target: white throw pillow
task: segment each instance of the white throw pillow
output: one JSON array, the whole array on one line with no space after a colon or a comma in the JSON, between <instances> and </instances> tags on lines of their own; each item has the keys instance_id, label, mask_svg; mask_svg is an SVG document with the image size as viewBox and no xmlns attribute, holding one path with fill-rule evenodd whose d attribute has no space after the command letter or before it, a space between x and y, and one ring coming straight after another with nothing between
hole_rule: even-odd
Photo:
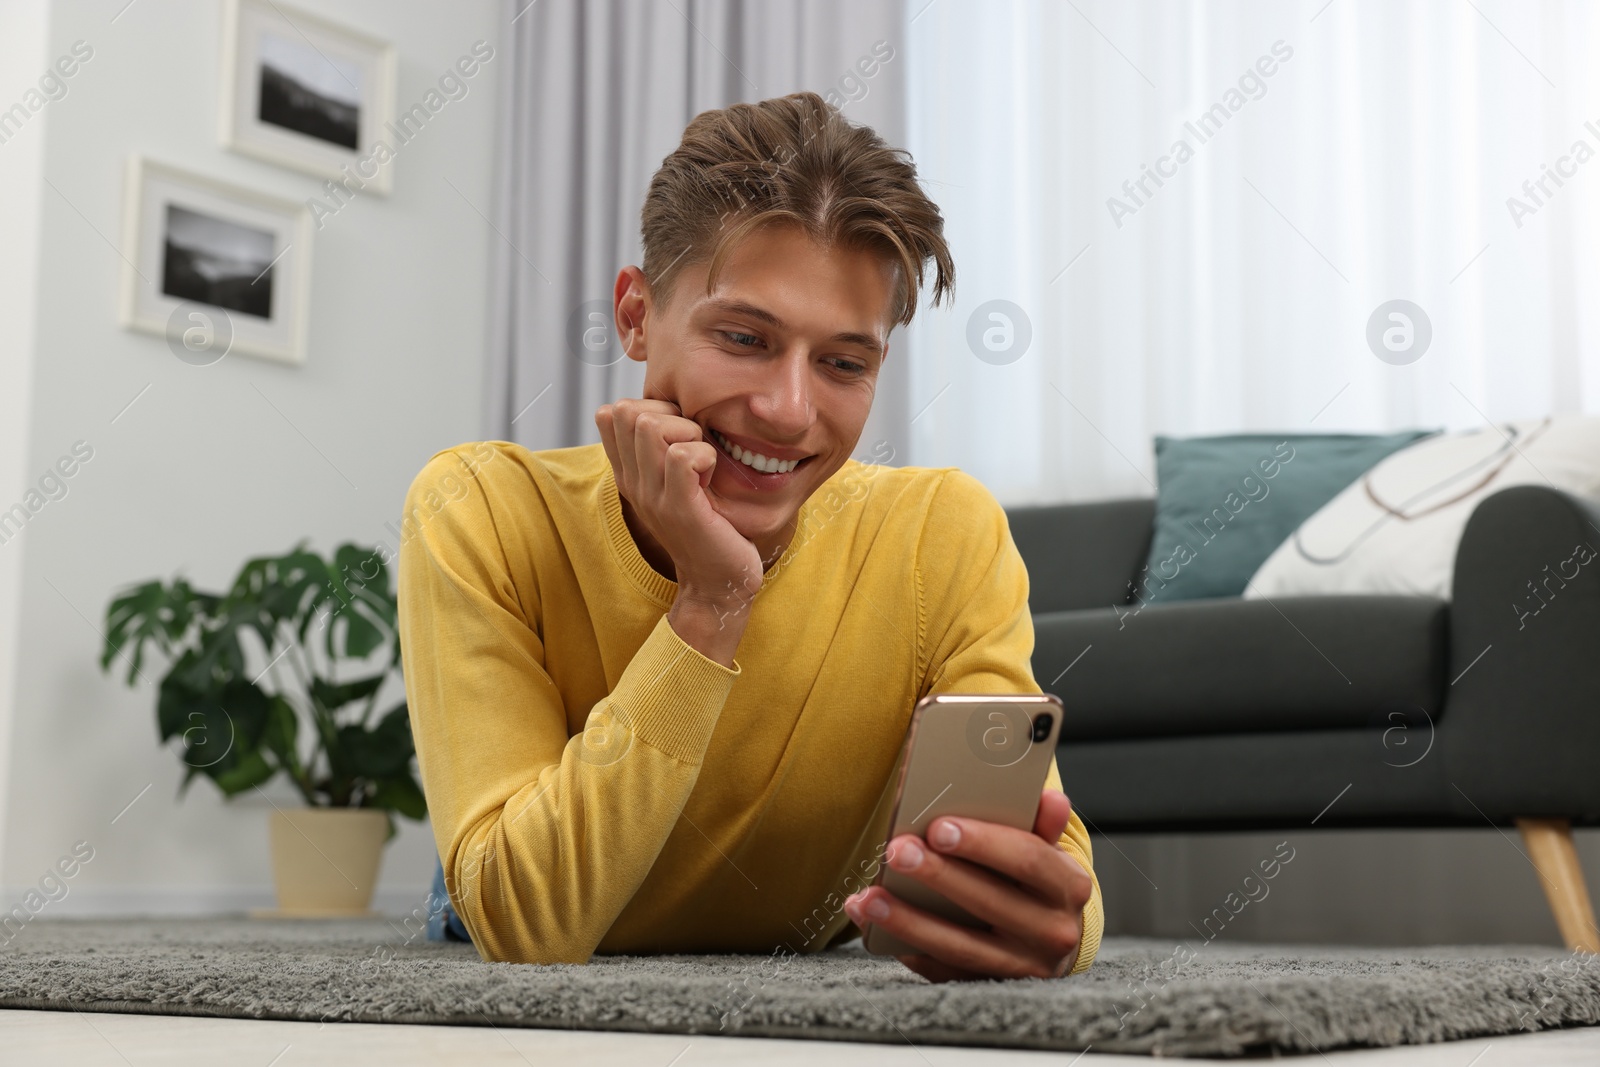
<instances>
[{"instance_id":1,"label":"white throw pillow","mask_svg":"<svg viewBox=\"0 0 1600 1067\"><path fill-rule=\"evenodd\" d=\"M1487 496L1514 485L1548 485L1581 496L1600 498L1600 418L1557 416L1552 418L1504 423L1472 431L1432 436L1390 455L1318 510L1261 565L1244 592L1244 598L1334 594L1406 594L1450 598L1456 548L1473 509Z\"/></svg>"}]
</instances>

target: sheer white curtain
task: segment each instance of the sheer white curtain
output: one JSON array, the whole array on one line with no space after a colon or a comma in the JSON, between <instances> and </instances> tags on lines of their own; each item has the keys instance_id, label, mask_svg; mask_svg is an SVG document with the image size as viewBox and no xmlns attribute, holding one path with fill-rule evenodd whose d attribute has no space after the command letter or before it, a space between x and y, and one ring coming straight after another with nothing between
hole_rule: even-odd
<instances>
[{"instance_id":1,"label":"sheer white curtain","mask_svg":"<svg viewBox=\"0 0 1600 1067\"><path fill-rule=\"evenodd\" d=\"M1152 493L1151 436L1242 431L1378 431L1414 426L1473 427L1488 420L1600 409L1600 208L1600 80L1592 60L1600 40L1600 4L1475 1L1399 4L1382 1L1195 2L911 0L907 8L910 150L947 218L958 270L955 307L922 312L911 330L911 463L963 466L1008 503ZM1381 303L1411 300L1432 324L1429 348L1408 364L1382 361L1367 344L1368 320ZM1002 344L1021 321L984 318L1002 350L980 360L969 342L969 318L990 300L1008 300L1024 312L1033 336L1020 358Z\"/></svg>"}]
</instances>

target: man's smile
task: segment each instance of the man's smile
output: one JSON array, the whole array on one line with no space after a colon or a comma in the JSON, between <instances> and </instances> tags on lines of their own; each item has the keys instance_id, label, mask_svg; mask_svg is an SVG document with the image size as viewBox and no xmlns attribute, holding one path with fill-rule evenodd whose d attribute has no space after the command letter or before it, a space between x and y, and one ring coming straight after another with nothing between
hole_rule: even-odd
<instances>
[{"instance_id":1,"label":"man's smile","mask_svg":"<svg viewBox=\"0 0 1600 1067\"><path fill-rule=\"evenodd\" d=\"M740 436L731 436L711 427L707 427L708 432L726 455L745 466L763 474L785 474L813 458L813 454L791 448L783 448Z\"/></svg>"}]
</instances>

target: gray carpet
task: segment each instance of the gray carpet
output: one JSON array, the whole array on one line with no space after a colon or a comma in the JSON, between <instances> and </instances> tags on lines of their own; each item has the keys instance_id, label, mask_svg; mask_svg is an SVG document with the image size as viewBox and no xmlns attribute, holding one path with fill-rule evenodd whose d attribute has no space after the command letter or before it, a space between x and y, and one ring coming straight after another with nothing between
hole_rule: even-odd
<instances>
[{"instance_id":1,"label":"gray carpet","mask_svg":"<svg viewBox=\"0 0 1600 1067\"><path fill-rule=\"evenodd\" d=\"M931 985L897 965L849 948L818 956L601 957L589 966L484 965L468 945L428 943L387 922L32 920L0 952L0 1007L311 1020L451 1024L740 1035L901 1043L1221 1056L1434 1042L1600 1022L1600 960L1539 946L1367 949L1187 942L1194 958L1174 954L1176 941L1108 937L1091 972L1070 979Z\"/></svg>"}]
</instances>

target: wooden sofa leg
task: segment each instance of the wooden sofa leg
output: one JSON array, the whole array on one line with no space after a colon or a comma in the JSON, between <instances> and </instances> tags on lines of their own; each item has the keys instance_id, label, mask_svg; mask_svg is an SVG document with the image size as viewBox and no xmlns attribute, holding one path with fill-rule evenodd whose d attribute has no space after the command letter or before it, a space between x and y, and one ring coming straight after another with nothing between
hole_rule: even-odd
<instances>
[{"instance_id":1,"label":"wooden sofa leg","mask_svg":"<svg viewBox=\"0 0 1600 1067\"><path fill-rule=\"evenodd\" d=\"M1569 821L1564 819L1518 818L1516 822L1537 872L1563 938L1569 950L1600 953L1600 932L1574 844Z\"/></svg>"}]
</instances>

